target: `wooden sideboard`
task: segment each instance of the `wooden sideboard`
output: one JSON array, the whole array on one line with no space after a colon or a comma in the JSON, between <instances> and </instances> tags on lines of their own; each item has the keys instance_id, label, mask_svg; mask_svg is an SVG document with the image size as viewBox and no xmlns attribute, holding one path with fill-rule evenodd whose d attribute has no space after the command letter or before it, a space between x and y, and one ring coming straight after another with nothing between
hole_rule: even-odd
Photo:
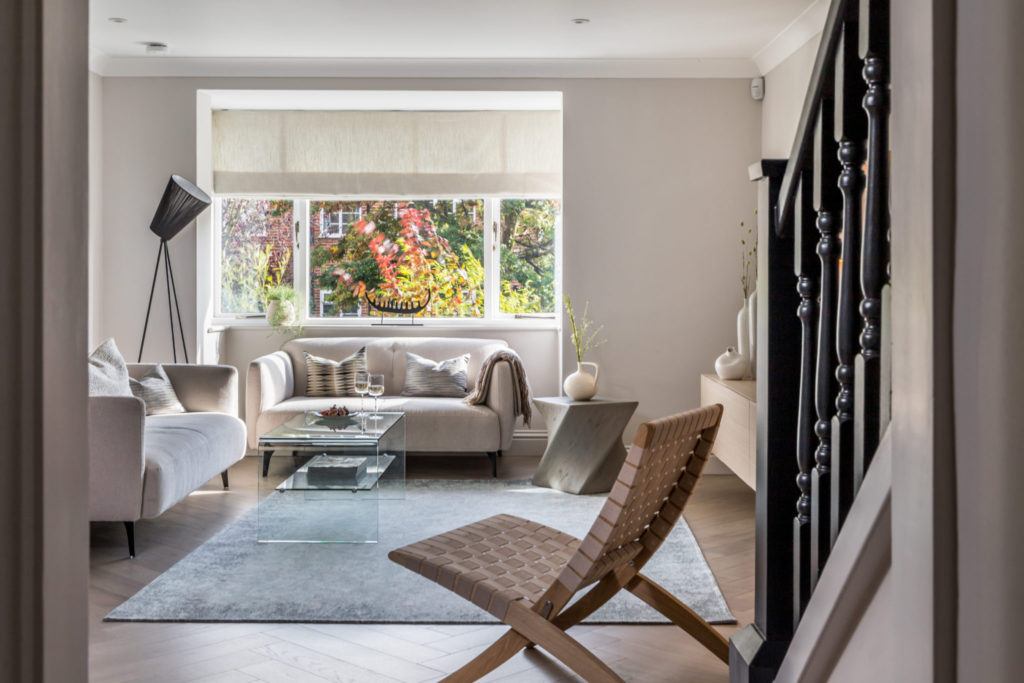
<instances>
[{"instance_id":1,"label":"wooden sideboard","mask_svg":"<svg viewBox=\"0 0 1024 683\"><path fill-rule=\"evenodd\" d=\"M724 380L713 374L702 374L700 382L700 402L702 406L718 403L723 405L724 411L713 454L752 489L756 487L756 429L757 423L756 400L756 382L752 380Z\"/></svg>"}]
</instances>

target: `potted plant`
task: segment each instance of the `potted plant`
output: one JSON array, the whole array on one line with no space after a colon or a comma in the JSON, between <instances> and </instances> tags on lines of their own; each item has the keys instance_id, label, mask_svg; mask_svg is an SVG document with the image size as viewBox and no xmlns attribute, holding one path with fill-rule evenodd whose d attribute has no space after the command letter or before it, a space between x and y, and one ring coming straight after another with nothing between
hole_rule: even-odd
<instances>
[{"instance_id":1,"label":"potted plant","mask_svg":"<svg viewBox=\"0 0 1024 683\"><path fill-rule=\"evenodd\" d=\"M565 295L564 302L571 329L571 339L576 350L577 360L577 371L566 377L562 388L568 396L574 400L581 401L590 400L597 392L597 385L599 374L599 367L597 363L582 361L583 356L586 352L599 346L606 341L597 339L597 335L602 331L603 325L591 330L594 321L589 319L589 302L586 303L582 316L577 320L572 305L570 297ZM586 365L592 366L594 370L593 376L583 370Z\"/></svg>"},{"instance_id":2,"label":"potted plant","mask_svg":"<svg viewBox=\"0 0 1024 683\"><path fill-rule=\"evenodd\" d=\"M286 327L294 325L297 318L297 309L298 293L294 288L288 285L274 285L267 288L264 295L265 301L266 319L271 326L278 327Z\"/></svg>"}]
</instances>

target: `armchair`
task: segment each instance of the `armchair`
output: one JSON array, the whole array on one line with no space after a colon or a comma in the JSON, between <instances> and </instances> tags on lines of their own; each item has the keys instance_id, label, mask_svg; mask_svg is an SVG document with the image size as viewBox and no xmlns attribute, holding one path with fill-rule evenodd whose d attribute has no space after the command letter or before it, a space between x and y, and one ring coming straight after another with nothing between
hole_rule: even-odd
<instances>
[{"instance_id":1,"label":"armchair","mask_svg":"<svg viewBox=\"0 0 1024 683\"><path fill-rule=\"evenodd\" d=\"M127 533L130 557L135 555L134 531L136 520L157 517L219 473L224 487L228 487L227 469L245 455L245 425L237 416L237 370L232 366L164 364L164 368L186 413L146 416L142 399L128 396L95 396L88 399L88 444L90 463L90 521L123 521ZM141 377L152 368L153 364L128 364L131 377Z\"/></svg>"}]
</instances>

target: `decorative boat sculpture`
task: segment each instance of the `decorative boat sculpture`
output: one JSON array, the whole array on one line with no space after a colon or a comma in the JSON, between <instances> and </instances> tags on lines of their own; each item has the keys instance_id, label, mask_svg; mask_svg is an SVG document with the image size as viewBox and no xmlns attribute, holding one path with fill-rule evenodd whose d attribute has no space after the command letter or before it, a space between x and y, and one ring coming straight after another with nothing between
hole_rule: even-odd
<instances>
[{"instance_id":1,"label":"decorative boat sculpture","mask_svg":"<svg viewBox=\"0 0 1024 683\"><path fill-rule=\"evenodd\" d=\"M432 291L428 291L426 298L422 302L412 301L396 301L385 298L372 298L369 293L365 293L364 297L371 308L382 313L388 313L396 315L408 316L411 318L422 311L429 305L432 295ZM380 324L384 324L382 315ZM411 321L407 324L417 324Z\"/></svg>"}]
</instances>

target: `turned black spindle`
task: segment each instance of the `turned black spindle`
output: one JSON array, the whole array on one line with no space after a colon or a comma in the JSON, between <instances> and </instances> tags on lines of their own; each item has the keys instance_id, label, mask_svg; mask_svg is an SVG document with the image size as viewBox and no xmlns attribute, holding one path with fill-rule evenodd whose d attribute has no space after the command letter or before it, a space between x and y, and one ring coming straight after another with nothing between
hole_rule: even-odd
<instances>
[{"instance_id":1,"label":"turned black spindle","mask_svg":"<svg viewBox=\"0 0 1024 683\"><path fill-rule=\"evenodd\" d=\"M854 421L855 359L859 326L858 304L859 296L860 226L863 150L858 142L844 139L839 144L839 158L843 168L838 182L843 195L842 256L836 334L836 348L839 363L835 374L838 384L832 431L832 505L830 527L833 544L854 497Z\"/></svg>"},{"instance_id":2,"label":"turned black spindle","mask_svg":"<svg viewBox=\"0 0 1024 683\"><path fill-rule=\"evenodd\" d=\"M836 60L836 138L839 142L838 158L842 167L838 183L843 200L842 223L842 252L836 334L838 392L836 397L831 440L831 507L830 532L833 545L854 497L854 451L855 357L859 349L860 257L861 244L864 143L867 122L861 105L865 90L857 50L857 25L851 22L844 25Z\"/></svg>"},{"instance_id":3,"label":"turned black spindle","mask_svg":"<svg viewBox=\"0 0 1024 683\"><path fill-rule=\"evenodd\" d=\"M811 474L814 468L814 453L816 442L814 429L815 419L814 394L815 387L816 333L818 309L818 262L815 256L815 213L813 207L813 172L809 165L804 169L797 191L794 215L794 256L797 291L801 299L796 312L801 324L801 345L796 444L798 471L796 482L799 493L793 525L794 589L794 628L802 615L811 594Z\"/></svg>"},{"instance_id":4,"label":"turned black spindle","mask_svg":"<svg viewBox=\"0 0 1024 683\"><path fill-rule=\"evenodd\" d=\"M831 546L830 524L831 518L831 420L834 413L834 399L837 391L835 373L837 362L835 337L838 290L838 260L841 244L838 234L842 197L837 185L841 168L838 159L838 147L833 133L835 125L834 73L827 80L814 137L815 187L814 205L818 213L816 225L819 235L816 253L820 261L820 286L815 395L816 422L814 427L818 442L815 452L815 468L812 473L811 568L812 589L828 557Z\"/></svg>"},{"instance_id":5,"label":"turned black spindle","mask_svg":"<svg viewBox=\"0 0 1024 683\"><path fill-rule=\"evenodd\" d=\"M886 63L880 56L868 55L862 72L868 89L862 101L868 120L867 174L861 272L863 330L860 337L861 352L857 370L857 394L859 398L855 412L855 485L858 489L879 442L882 417L880 413L882 310L882 289L886 282L888 244L886 237L889 228L888 129L889 94Z\"/></svg>"}]
</instances>

